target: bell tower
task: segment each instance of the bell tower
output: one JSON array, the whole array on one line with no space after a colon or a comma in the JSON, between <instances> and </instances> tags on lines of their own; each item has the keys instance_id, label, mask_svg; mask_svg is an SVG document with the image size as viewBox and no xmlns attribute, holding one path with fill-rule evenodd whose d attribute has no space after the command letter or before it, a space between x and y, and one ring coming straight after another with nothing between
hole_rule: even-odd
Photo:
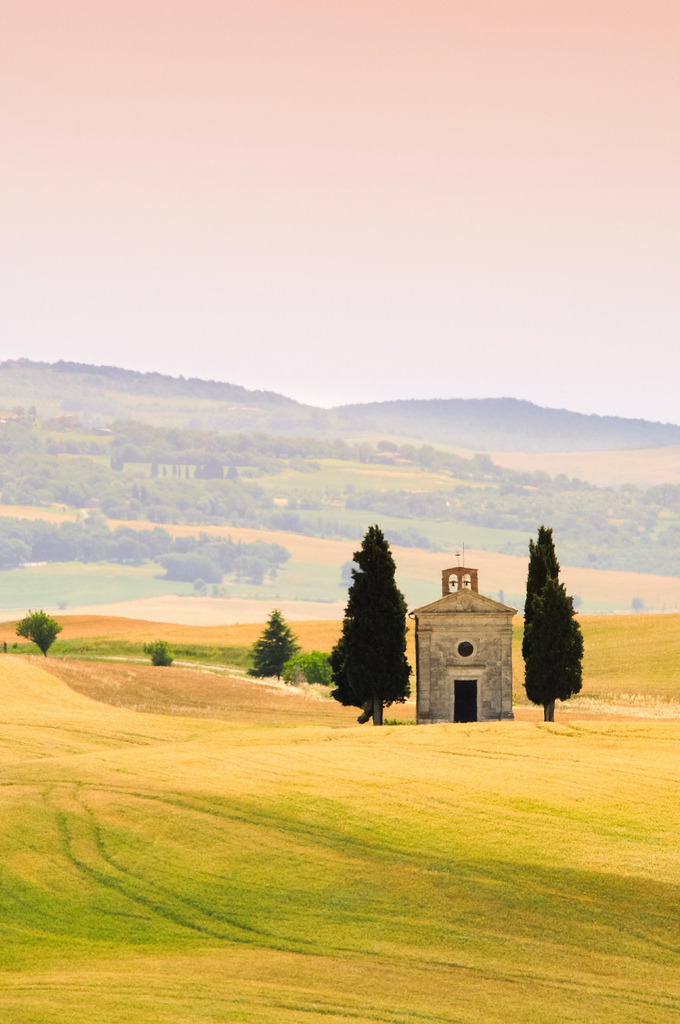
<instances>
[{"instance_id":1,"label":"bell tower","mask_svg":"<svg viewBox=\"0 0 680 1024\"><path fill-rule=\"evenodd\" d=\"M442 570L442 597L450 593L466 589L478 593L478 569L466 567L459 565L448 569Z\"/></svg>"}]
</instances>

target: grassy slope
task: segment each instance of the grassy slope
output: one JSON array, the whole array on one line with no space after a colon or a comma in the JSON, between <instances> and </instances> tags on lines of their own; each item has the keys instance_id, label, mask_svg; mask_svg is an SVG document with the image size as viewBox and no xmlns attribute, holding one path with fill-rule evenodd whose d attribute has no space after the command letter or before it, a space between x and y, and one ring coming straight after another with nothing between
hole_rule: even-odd
<instances>
[{"instance_id":1,"label":"grassy slope","mask_svg":"<svg viewBox=\"0 0 680 1024\"><path fill-rule=\"evenodd\" d=\"M589 617L583 619L583 630L586 649L584 660L584 671L594 693L648 694L663 699L680 700L680 615L636 615L621 617Z\"/></svg>"},{"instance_id":2,"label":"grassy slope","mask_svg":"<svg viewBox=\"0 0 680 1024\"><path fill-rule=\"evenodd\" d=\"M584 672L584 694L601 698L642 695L652 699L680 702L680 614L623 616L579 616L585 643ZM247 664L247 650L262 632L262 623L218 626L193 626L89 615L75 616L65 614L57 616L64 628L52 652L66 656L138 655L141 644L160 637L168 640L182 656L240 666ZM341 625L338 621L323 620L291 623L302 649L329 651L338 639ZM516 620L513 654L516 698L522 699L521 620ZM15 622L2 622L0 626L0 638L14 638ZM409 631L407 652L411 664L415 665L413 634ZM186 652L192 645L196 653Z\"/></svg>"},{"instance_id":3,"label":"grassy slope","mask_svg":"<svg viewBox=\"0 0 680 1024\"><path fill-rule=\"evenodd\" d=\"M680 1014L680 961L676 940L680 899L680 839L676 801L680 726L452 726L382 730L309 726L281 729L142 715L94 704L34 666L8 658L0 660L0 697L4 711L0 762L3 881L0 898L3 932L0 1016L14 1024L53 1024L86 1019L94 1024L181 1024L215 1021L302 1024L306 1022L485 1022L668 1022Z\"/></svg>"},{"instance_id":4,"label":"grassy slope","mask_svg":"<svg viewBox=\"0 0 680 1024\"><path fill-rule=\"evenodd\" d=\"M158 714L217 718L244 725L300 725L353 726L359 711L343 707L329 697L324 687L292 687L273 680L260 681L192 668L172 666L161 670L148 664L55 660L48 665L50 672L68 684L76 692L113 706ZM414 718L414 705L409 703L390 709L389 716L410 719Z\"/></svg>"}]
</instances>

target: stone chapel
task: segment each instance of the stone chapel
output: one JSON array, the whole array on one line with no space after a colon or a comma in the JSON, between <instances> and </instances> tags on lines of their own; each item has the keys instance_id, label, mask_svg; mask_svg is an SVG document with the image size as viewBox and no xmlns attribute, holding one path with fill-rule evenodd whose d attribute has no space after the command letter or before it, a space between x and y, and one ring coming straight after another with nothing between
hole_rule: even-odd
<instances>
[{"instance_id":1,"label":"stone chapel","mask_svg":"<svg viewBox=\"0 0 680 1024\"><path fill-rule=\"evenodd\" d=\"M416 609L409 614L415 621L417 692L417 724L443 722L469 722L513 719L512 698L512 619L517 610L478 593L478 570L458 565L442 571L442 597L432 603Z\"/></svg>"}]
</instances>

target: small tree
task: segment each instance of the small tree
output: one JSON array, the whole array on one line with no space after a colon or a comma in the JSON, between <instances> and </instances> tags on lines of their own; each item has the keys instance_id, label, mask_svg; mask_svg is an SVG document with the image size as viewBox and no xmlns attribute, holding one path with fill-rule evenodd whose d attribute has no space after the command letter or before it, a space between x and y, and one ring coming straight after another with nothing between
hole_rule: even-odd
<instances>
[{"instance_id":1,"label":"small tree","mask_svg":"<svg viewBox=\"0 0 680 1024\"><path fill-rule=\"evenodd\" d=\"M156 640L144 645L143 649L145 654L149 655L153 666L170 666L174 660L172 652L166 640Z\"/></svg>"},{"instance_id":2,"label":"small tree","mask_svg":"<svg viewBox=\"0 0 680 1024\"><path fill-rule=\"evenodd\" d=\"M257 677L281 677L283 666L299 649L295 642L297 638L284 620L279 610L275 609L272 612L264 630L252 648L253 668L249 670L249 675Z\"/></svg>"},{"instance_id":3,"label":"small tree","mask_svg":"<svg viewBox=\"0 0 680 1024\"><path fill-rule=\"evenodd\" d=\"M372 718L374 725L382 725L383 708L395 702L403 702L410 694L409 678L411 671L405 656L406 645L405 600L395 583L395 565L388 543L379 527L375 524L367 530L360 550L354 554L355 567L352 571L353 581L349 591L341 637L331 653L331 664L335 688L331 695L343 705L363 708L358 720L363 723Z\"/></svg>"},{"instance_id":4,"label":"small tree","mask_svg":"<svg viewBox=\"0 0 680 1024\"><path fill-rule=\"evenodd\" d=\"M550 577L541 592L534 596L532 621L528 627L529 653L525 665L525 686L528 698L535 704L544 705L544 721L554 721L555 699L566 700L581 690L582 682L582 672L583 640L579 624L576 620L572 600L567 594L564 585Z\"/></svg>"},{"instance_id":5,"label":"small tree","mask_svg":"<svg viewBox=\"0 0 680 1024\"><path fill-rule=\"evenodd\" d=\"M30 611L16 626L16 635L26 638L36 644L46 658L49 647L54 643L57 636L64 628L55 620L42 610L34 612Z\"/></svg>"}]
</instances>

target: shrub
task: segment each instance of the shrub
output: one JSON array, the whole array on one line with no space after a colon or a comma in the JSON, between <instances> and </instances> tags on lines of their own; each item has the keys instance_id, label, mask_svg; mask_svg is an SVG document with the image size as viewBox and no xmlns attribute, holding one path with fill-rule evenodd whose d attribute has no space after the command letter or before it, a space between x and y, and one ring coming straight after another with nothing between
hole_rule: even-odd
<instances>
[{"instance_id":1,"label":"shrub","mask_svg":"<svg viewBox=\"0 0 680 1024\"><path fill-rule=\"evenodd\" d=\"M331 668L328 654L314 650L310 653L296 654L283 665L282 674L284 681L289 684L303 682L330 685L331 681Z\"/></svg>"},{"instance_id":2,"label":"shrub","mask_svg":"<svg viewBox=\"0 0 680 1024\"><path fill-rule=\"evenodd\" d=\"M150 643L145 644L143 648L144 652L150 656L151 661L154 666L170 666L173 661L173 655L167 642L163 640L156 640Z\"/></svg>"}]
</instances>

